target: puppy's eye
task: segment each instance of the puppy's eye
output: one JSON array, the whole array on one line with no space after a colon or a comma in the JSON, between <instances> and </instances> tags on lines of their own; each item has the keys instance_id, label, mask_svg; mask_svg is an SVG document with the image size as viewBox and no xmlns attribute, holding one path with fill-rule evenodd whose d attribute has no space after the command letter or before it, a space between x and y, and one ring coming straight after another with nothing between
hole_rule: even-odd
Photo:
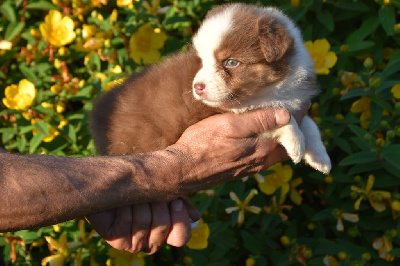
<instances>
[{"instance_id":1,"label":"puppy's eye","mask_svg":"<svg viewBox=\"0 0 400 266\"><path fill-rule=\"evenodd\" d=\"M225 62L225 66L228 67L235 67L239 65L239 62L237 60L233 59L229 58L231 59L227 59Z\"/></svg>"}]
</instances>

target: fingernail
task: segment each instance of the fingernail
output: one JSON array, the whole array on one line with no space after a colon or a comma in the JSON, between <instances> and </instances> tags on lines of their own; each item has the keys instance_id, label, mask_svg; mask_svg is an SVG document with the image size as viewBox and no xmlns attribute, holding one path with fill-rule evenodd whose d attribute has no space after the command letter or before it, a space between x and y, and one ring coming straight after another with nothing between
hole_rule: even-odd
<instances>
[{"instance_id":1,"label":"fingernail","mask_svg":"<svg viewBox=\"0 0 400 266\"><path fill-rule=\"evenodd\" d=\"M288 111L284 109L278 109L274 111L276 123L279 125L285 125L289 122L290 118L290 115Z\"/></svg>"},{"instance_id":2,"label":"fingernail","mask_svg":"<svg viewBox=\"0 0 400 266\"><path fill-rule=\"evenodd\" d=\"M178 199L174 200L173 200L171 204L172 204L172 207L174 211L178 212L182 211L183 208L183 204L182 200Z\"/></svg>"},{"instance_id":3,"label":"fingernail","mask_svg":"<svg viewBox=\"0 0 400 266\"><path fill-rule=\"evenodd\" d=\"M191 230L199 228L199 226L200 220L196 221L193 221L193 220L189 218L190 226L190 228Z\"/></svg>"}]
</instances>

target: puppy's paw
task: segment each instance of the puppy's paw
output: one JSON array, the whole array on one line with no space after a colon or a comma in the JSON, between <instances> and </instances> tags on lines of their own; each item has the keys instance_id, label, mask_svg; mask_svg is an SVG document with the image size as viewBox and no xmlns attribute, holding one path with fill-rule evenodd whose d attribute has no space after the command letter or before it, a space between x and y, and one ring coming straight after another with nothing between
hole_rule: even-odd
<instances>
[{"instance_id":1,"label":"puppy's paw","mask_svg":"<svg viewBox=\"0 0 400 266\"><path fill-rule=\"evenodd\" d=\"M295 164L299 163L302 159L304 155L305 151L305 139L304 135L298 126L295 119L292 116L292 118L287 125L281 128L274 131L273 135L278 141L286 150L288 154L291 159Z\"/></svg>"},{"instance_id":2,"label":"puppy's paw","mask_svg":"<svg viewBox=\"0 0 400 266\"><path fill-rule=\"evenodd\" d=\"M293 136L295 137L288 142L284 146L288 154L291 159L295 164L299 163L302 159L304 155L305 151L305 146L304 139L301 137L303 136Z\"/></svg>"},{"instance_id":3,"label":"puppy's paw","mask_svg":"<svg viewBox=\"0 0 400 266\"><path fill-rule=\"evenodd\" d=\"M329 157L327 153L326 152L322 153L313 153L307 152L304 154L304 158L307 164L308 164L315 169L325 174L329 174L329 173L331 169L331 162Z\"/></svg>"}]
</instances>

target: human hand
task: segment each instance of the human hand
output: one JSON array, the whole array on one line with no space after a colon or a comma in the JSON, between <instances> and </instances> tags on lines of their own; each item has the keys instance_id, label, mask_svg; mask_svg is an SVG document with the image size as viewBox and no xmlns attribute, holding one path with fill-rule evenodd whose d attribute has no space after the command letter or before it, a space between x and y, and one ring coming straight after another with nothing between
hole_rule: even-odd
<instances>
[{"instance_id":1,"label":"human hand","mask_svg":"<svg viewBox=\"0 0 400 266\"><path fill-rule=\"evenodd\" d=\"M189 241L191 234L189 219L196 221L200 218L200 214L190 203L187 199L179 198L168 203L164 202L138 204L105 211L89 215L86 218L96 231L113 247L120 250L125 250L134 253L142 251L148 254L154 254L164 243L178 247L182 247Z\"/></svg>"},{"instance_id":2,"label":"human hand","mask_svg":"<svg viewBox=\"0 0 400 266\"><path fill-rule=\"evenodd\" d=\"M285 149L281 146L273 139L262 137L261 133L273 130L285 125L290 121L290 114L286 111L282 109L276 110L269 109L265 110L257 110L238 115L229 113L213 116L205 119L193 125L186 130L176 144L170 146L168 150L182 159L182 179L179 183L183 193L185 194L212 186L220 183L229 181L248 174L258 172L267 168L278 162L286 161L288 157ZM300 121L305 114L309 106L294 116Z\"/></svg>"}]
</instances>

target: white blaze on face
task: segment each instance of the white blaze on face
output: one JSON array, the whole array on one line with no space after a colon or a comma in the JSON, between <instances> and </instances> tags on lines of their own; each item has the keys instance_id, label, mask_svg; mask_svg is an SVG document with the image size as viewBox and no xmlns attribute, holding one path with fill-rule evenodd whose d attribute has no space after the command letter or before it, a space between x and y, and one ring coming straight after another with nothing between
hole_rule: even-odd
<instances>
[{"instance_id":1,"label":"white blaze on face","mask_svg":"<svg viewBox=\"0 0 400 266\"><path fill-rule=\"evenodd\" d=\"M222 39L231 28L234 12L237 7L231 6L206 19L193 39L193 43L198 55L202 61L202 67L195 77L193 83L193 88L196 83L201 83L205 85L204 93L201 96L197 94L195 90L193 89L194 96L197 100L201 100L205 103L211 106L219 106L220 101L224 99L229 91L224 80L217 72L217 65L214 53L219 46Z\"/></svg>"}]
</instances>

